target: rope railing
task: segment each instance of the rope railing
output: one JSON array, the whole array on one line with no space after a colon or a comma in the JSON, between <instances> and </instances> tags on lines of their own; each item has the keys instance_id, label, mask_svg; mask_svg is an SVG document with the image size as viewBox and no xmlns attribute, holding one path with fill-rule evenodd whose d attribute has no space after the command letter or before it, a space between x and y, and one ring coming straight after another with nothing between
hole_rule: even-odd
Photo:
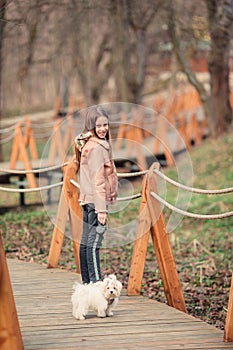
<instances>
[{"instance_id":1,"label":"rope railing","mask_svg":"<svg viewBox=\"0 0 233 350\"><path fill-rule=\"evenodd\" d=\"M69 164L69 162L64 162L64 163L57 165L52 166L43 168L26 170L15 170L0 168L0 172L4 173L13 174L25 174L36 173L40 173L48 171L55 170L59 168L61 168Z\"/></svg>"},{"instance_id":2,"label":"rope railing","mask_svg":"<svg viewBox=\"0 0 233 350\"><path fill-rule=\"evenodd\" d=\"M129 196L121 197L117 197L117 201L125 201L133 199L136 199L141 197L141 193L139 193ZM71 183L75 186L75 187L80 188L80 186L75 180L71 179L70 182Z\"/></svg>"},{"instance_id":3,"label":"rope railing","mask_svg":"<svg viewBox=\"0 0 233 350\"><path fill-rule=\"evenodd\" d=\"M178 208L172 205L163 199L157 194L151 191L150 194L162 204L168 208L180 214L194 218L203 219L219 219L228 217L233 216L233 211L217 214L201 214L188 212ZM233 188L228 188L217 190L206 190L195 188L190 187L179 183L171 179L162 173L157 169L153 169L153 172L165 180L174 185L181 188L195 193L208 194L221 194L233 192ZM12 170L4 169L0 168L0 172L4 172L9 173L18 174L37 173L49 171L64 167L70 163L66 162L61 164L44 168L37 169L31 170ZM22 193L34 192L49 189L63 185L63 181L55 184L35 188L25 189L16 189L4 187L0 187L0 191ZM148 173L148 169L143 171L132 173L117 173L117 177L130 177L144 175ZM125 201L135 199L141 197L141 192L130 196L120 197L117 198L117 201ZM80 186L75 180L71 179L70 181L75 187L80 188Z\"/></svg>"},{"instance_id":4,"label":"rope railing","mask_svg":"<svg viewBox=\"0 0 233 350\"><path fill-rule=\"evenodd\" d=\"M40 187L32 188L23 189L9 188L0 186L0 191L8 192L19 193L40 192L39 191L43 190L47 190L53 188L58 187L62 185L63 185L63 181L53 184Z\"/></svg>"},{"instance_id":5,"label":"rope railing","mask_svg":"<svg viewBox=\"0 0 233 350\"><path fill-rule=\"evenodd\" d=\"M179 188L189 191L193 193L204 194L210 195L219 194L224 194L233 192L233 187L215 190L206 190L197 188L193 188L177 182L171 179L165 175L157 169L152 170L159 176L171 184Z\"/></svg>"},{"instance_id":6,"label":"rope railing","mask_svg":"<svg viewBox=\"0 0 233 350\"><path fill-rule=\"evenodd\" d=\"M59 182L54 184L43 186L35 188L24 189L20 189L5 187L0 186L0 191L7 192L20 193L39 192L37 191L45 190L57 187L63 185L63 181ZM135 194L130 196L120 197L117 198L117 201L126 201L139 198L141 197L141 193L137 193ZM75 180L71 179L70 181L75 187L80 188L80 185ZM54 166L48 168L49 170L53 169L53 170L61 166ZM120 176L126 174L130 174L128 173L119 173L118 175ZM67 165L69 162L65 163L63 163L63 166ZM139 172L142 173L146 173L144 172ZM27 172L31 172L33 171L29 171ZM0 170L1 172L1 168Z\"/></svg>"},{"instance_id":7,"label":"rope railing","mask_svg":"<svg viewBox=\"0 0 233 350\"><path fill-rule=\"evenodd\" d=\"M0 168L0 172L4 173L15 174L25 174L25 175L29 173L37 173L49 171L58 169L68 165L69 163L69 161L62 163L61 164L43 168L38 169L22 170L15 170L3 168ZM148 173L148 170L144 170L144 171L135 172L131 173L117 173L117 176L120 177L136 177L142 175L146 175L144 174Z\"/></svg>"},{"instance_id":8,"label":"rope railing","mask_svg":"<svg viewBox=\"0 0 233 350\"><path fill-rule=\"evenodd\" d=\"M10 141L14 138L14 134L10 134L9 136L2 138L1 137L0 144L2 144L6 143Z\"/></svg>"},{"instance_id":9,"label":"rope railing","mask_svg":"<svg viewBox=\"0 0 233 350\"><path fill-rule=\"evenodd\" d=\"M172 205L163 199L157 194L155 192L151 191L150 194L157 200L171 210L174 211L179 214L190 217L200 219L220 219L228 217L233 216L233 211L217 214L198 214L182 210Z\"/></svg>"},{"instance_id":10,"label":"rope railing","mask_svg":"<svg viewBox=\"0 0 233 350\"><path fill-rule=\"evenodd\" d=\"M20 124L17 122L13 125L8 127L2 128L0 130L0 134L8 133L9 132L15 130L15 128Z\"/></svg>"},{"instance_id":11,"label":"rope railing","mask_svg":"<svg viewBox=\"0 0 233 350\"><path fill-rule=\"evenodd\" d=\"M135 177L147 174L148 172L148 170L143 170L145 171L141 171L130 173L117 173L117 176L120 177Z\"/></svg>"}]
</instances>

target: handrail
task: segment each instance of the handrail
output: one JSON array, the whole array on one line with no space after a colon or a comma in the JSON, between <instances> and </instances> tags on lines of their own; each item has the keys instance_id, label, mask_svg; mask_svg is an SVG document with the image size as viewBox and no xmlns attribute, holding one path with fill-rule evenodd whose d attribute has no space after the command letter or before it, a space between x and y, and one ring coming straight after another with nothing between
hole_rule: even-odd
<instances>
[{"instance_id":1,"label":"handrail","mask_svg":"<svg viewBox=\"0 0 233 350\"><path fill-rule=\"evenodd\" d=\"M151 191L150 194L157 200L171 210L175 211L177 213L194 218L203 219L220 219L228 217L233 216L233 211L217 214L198 214L185 211L174 206L169 203L163 199L158 195L154 192Z\"/></svg>"},{"instance_id":2,"label":"handrail","mask_svg":"<svg viewBox=\"0 0 233 350\"><path fill-rule=\"evenodd\" d=\"M215 190L206 190L197 188L193 188L180 183L173 180L168 177L161 172L157 169L152 170L159 176L171 184L175 186L191 192L195 193L212 195L217 194L224 194L233 192L233 187L221 189Z\"/></svg>"}]
</instances>

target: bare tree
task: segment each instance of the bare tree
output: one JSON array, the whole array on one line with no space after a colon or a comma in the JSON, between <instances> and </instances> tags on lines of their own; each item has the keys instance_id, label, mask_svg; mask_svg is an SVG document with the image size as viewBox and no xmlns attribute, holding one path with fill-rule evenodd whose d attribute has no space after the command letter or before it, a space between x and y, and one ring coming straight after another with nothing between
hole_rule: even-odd
<instances>
[{"instance_id":1,"label":"bare tree","mask_svg":"<svg viewBox=\"0 0 233 350\"><path fill-rule=\"evenodd\" d=\"M113 46L113 57L114 71L114 75L116 86L116 96L117 100L122 101L129 101L129 89L128 85L129 67L129 57L130 53L129 40L129 31L128 14L128 10L126 0L122 0L116 1L112 0L111 4L112 6L110 15L112 19Z\"/></svg>"},{"instance_id":2,"label":"bare tree","mask_svg":"<svg viewBox=\"0 0 233 350\"><path fill-rule=\"evenodd\" d=\"M205 0L207 5L209 22L209 30L211 41L211 54L209 60L210 83L211 89L211 99L215 113L214 118L215 116L216 133L220 134L228 130L229 126L232 122L232 111L229 99L230 92L229 81L229 75L230 71L229 66L231 32L233 20L233 0Z\"/></svg>"},{"instance_id":3,"label":"bare tree","mask_svg":"<svg viewBox=\"0 0 233 350\"><path fill-rule=\"evenodd\" d=\"M3 45L4 35L5 19L5 11L7 3L7 0L0 0L0 123L2 119L2 72L3 54ZM0 161L4 160L3 159L3 154L1 144L0 142ZM1 141L1 137L0 139Z\"/></svg>"},{"instance_id":4,"label":"bare tree","mask_svg":"<svg viewBox=\"0 0 233 350\"><path fill-rule=\"evenodd\" d=\"M62 38L65 48L70 51L71 65L68 75L77 75L80 87L83 93L87 105L95 104L99 102L103 89L107 82L111 73L111 45L108 17L103 15L107 8L101 5L101 3L95 2L95 4L88 0L79 1L73 0L67 8L68 18L66 21L64 28L65 28L66 38ZM69 37L67 39L67 33L69 33Z\"/></svg>"},{"instance_id":5,"label":"bare tree","mask_svg":"<svg viewBox=\"0 0 233 350\"><path fill-rule=\"evenodd\" d=\"M145 79L145 70L147 62L147 31L160 7L161 1L152 2L149 0L145 1L133 0L124 0L116 1L112 0L112 6L113 34L114 40L113 53L115 72L114 76L116 81L117 95L118 99L131 102L138 103L142 103L142 98Z\"/></svg>"},{"instance_id":6,"label":"bare tree","mask_svg":"<svg viewBox=\"0 0 233 350\"><path fill-rule=\"evenodd\" d=\"M209 65L210 83L211 93L209 94L202 83L198 80L196 76L192 71L186 58L184 50L182 49L181 40L178 34L175 6L175 0L168 0L168 15L169 19L168 24L169 31L174 51L182 69L187 76L188 80L195 88L198 92L204 107L205 113L209 121L210 135L215 136L226 131L232 121L232 112L229 101L229 60L230 38L230 29L233 17L232 10L232 1L213 1L209 0L208 8L210 20L209 18L209 30L211 34L211 45Z\"/></svg>"},{"instance_id":7,"label":"bare tree","mask_svg":"<svg viewBox=\"0 0 233 350\"><path fill-rule=\"evenodd\" d=\"M162 1L155 1L154 3L149 0L143 1L138 0L130 1L132 0L127 0L128 6L129 23L135 35L135 50L134 54L136 59L134 73L129 80L129 84L131 92L131 94L134 98L135 102L140 103L142 102L143 91L145 79L145 72L147 60L147 31L159 10L161 6Z\"/></svg>"}]
</instances>

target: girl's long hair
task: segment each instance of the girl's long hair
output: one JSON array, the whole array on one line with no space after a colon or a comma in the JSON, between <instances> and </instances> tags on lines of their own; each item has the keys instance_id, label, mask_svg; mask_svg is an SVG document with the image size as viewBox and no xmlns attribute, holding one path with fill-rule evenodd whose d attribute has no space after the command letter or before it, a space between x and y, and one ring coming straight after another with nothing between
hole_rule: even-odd
<instances>
[{"instance_id":1,"label":"girl's long hair","mask_svg":"<svg viewBox=\"0 0 233 350\"><path fill-rule=\"evenodd\" d=\"M99 105L95 105L97 106L92 106L87 109L86 112L85 116L84 133L90 131L94 132L95 135L97 136L95 132L96 123L97 119L101 116L103 116L107 118L109 124L109 115L106 110ZM108 128L108 131L106 135L106 139L109 143L110 139L110 132Z\"/></svg>"}]
</instances>

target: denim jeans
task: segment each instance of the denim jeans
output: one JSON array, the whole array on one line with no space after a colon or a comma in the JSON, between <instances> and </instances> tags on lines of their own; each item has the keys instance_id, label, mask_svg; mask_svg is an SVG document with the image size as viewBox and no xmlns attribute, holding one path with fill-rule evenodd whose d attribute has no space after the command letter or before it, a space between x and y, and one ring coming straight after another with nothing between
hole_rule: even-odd
<instances>
[{"instance_id":1,"label":"denim jeans","mask_svg":"<svg viewBox=\"0 0 233 350\"><path fill-rule=\"evenodd\" d=\"M83 206L83 229L81 242L80 247L80 263L82 279L83 283L88 283L93 282L93 283L101 279L100 262L99 251L102 244L104 233L99 233L95 230L98 225L98 219L97 214L95 211L94 204L90 203Z\"/></svg>"}]
</instances>

